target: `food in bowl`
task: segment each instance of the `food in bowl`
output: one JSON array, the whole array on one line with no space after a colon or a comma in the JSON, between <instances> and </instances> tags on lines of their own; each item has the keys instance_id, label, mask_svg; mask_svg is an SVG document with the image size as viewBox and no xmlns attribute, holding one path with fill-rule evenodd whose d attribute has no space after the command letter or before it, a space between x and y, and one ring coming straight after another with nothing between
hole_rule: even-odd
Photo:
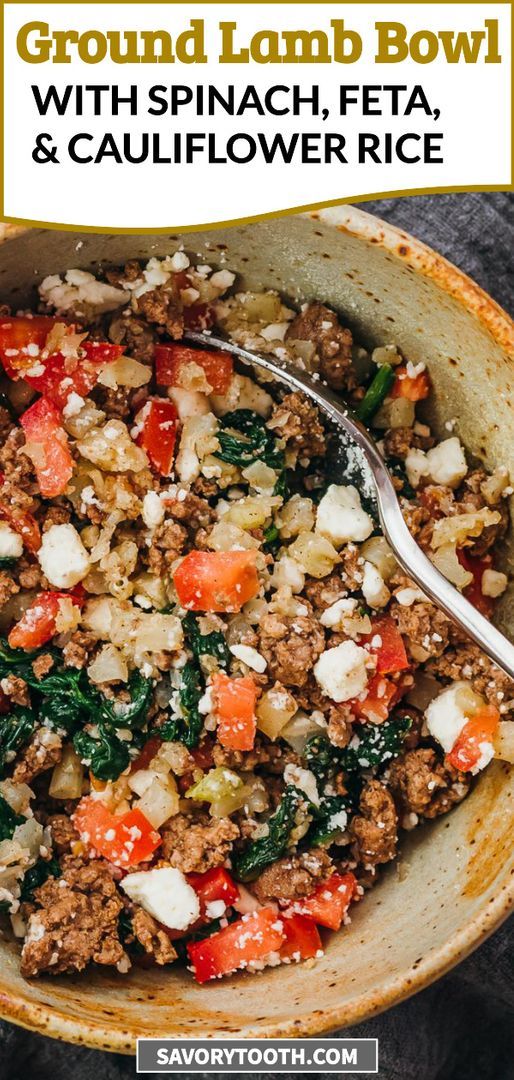
<instances>
[{"instance_id":1,"label":"food in bowl","mask_svg":"<svg viewBox=\"0 0 514 1080\"><path fill-rule=\"evenodd\" d=\"M77 269L42 281L38 312L3 313L0 323L0 358L5 371L0 458L0 592L3 641L0 648L0 901L20 942L24 976L80 971L93 962L127 972L132 964L185 962L198 982L281 963L316 960L328 931L338 931L396 852L400 834L456 806L494 755L513 761L513 684L404 576L379 529L371 490L353 455L308 399L247 368L236 370L230 354L183 343L184 328L218 329L247 348L291 357L344 395L373 429L391 467L409 528L442 571L489 617L508 580L495 564L496 548L508 525L509 474L501 469L490 475L470 464L450 420L447 438L438 443L415 409L431 392L430 373L388 345L367 355L331 310L318 301L296 311L274 292L240 293L232 272L193 265L181 250L172 257L108 272L104 281Z\"/></svg>"}]
</instances>

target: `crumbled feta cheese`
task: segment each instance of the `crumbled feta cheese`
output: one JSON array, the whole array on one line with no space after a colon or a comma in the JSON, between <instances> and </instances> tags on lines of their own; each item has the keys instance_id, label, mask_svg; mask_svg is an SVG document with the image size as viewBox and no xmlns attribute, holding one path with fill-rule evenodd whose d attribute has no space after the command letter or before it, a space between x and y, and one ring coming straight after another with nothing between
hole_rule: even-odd
<instances>
[{"instance_id":1,"label":"crumbled feta cheese","mask_svg":"<svg viewBox=\"0 0 514 1080\"><path fill-rule=\"evenodd\" d=\"M73 390L69 395L63 410L63 417L67 419L77 415L81 411L85 404L84 398L82 397Z\"/></svg>"},{"instance_id":2,"label":"crumbled feta cheese","mask_svg":"<svg viewBox=\"0 0 514 1080\"><path fill-rule=\"evenodd\" d=\"M414 603L418 601L423 602L430 602L428 597L417 587L406 587L399 590L395 593L395 598L400 605L409 607Z\"/></svg>"},{"instance_id":3,"label":"crumbled feta cheese","mask_svg":"<svg viewBox=\"0 0 514 1080\"><path fill-rule=\"evenodd\" d=\"M0 521L0 558L5 559L18 558L22 555L23 547L22 537L12 529L6 522Z\"/></svg>"},{"instance_id":4,"label":"crumbled feta cheese","mask_svg":"<svg viewBox=\"0 0 514 1080\"><path fill-rule=\"evenodd\" d=\"M468 469L463 448L458 437L452 437L441 442L427 452L426 459L428 470L428 474L434 483L454 488L458 486L467 474Z\"/></svg>"},{"instance_id":5,"label":"crumbled feta cheese","mask_svg":"<svg viewBox=\"0 0 514 1080\"><path fill-rule=\"evenodd\" d=\"M284 555L275 562L273 570L272 581L273 586L278 589L286 587L290 589L294 593L300 593L303 589L305 582L305 575L303 570L299 563L289 555Z\"/></svg>"},{"instance_id":6,"label":"crumbled feta cheese","mask_svg":"<svg viewBox=\"0 0 514 1080\"><path fill-rule=\"evenodd\" d=\"M90 564L89 556L76 529L70 524L51 525L43 535L42 543L38 553L38 559L44 574L52 585L66 589L71 588L84 578L88 572Z\"/></svg>"},{"instance_id":7,"label":"crumbled feta cheese","mask_svg":"<svg viewBox=\"0 0 514 1080\"><path fill-rule=\"evenodd\" d=\"M323 652L314 667L314 673L316 680L324 693L336 703L349 700L359 695L365 690L368 680L366 665L370 658L367 651L350 640L344 642L333 648Z\"/></svg>"},{"instance_id":8,"label":"crumbled feta cheese","mask_svg":"<svg viewBox=\"0 0 514 1080\"><path fill-rule=\"evenodd\" d=\"M235 274L227 270L220 270L211 275L210 282L217 289L225 290L231 287L235 280Z\"/></svg>"},{"instance_id":9,"label":"crumbled feta cheese","mask_svg":"<svg viewBox=\"0 0 514 1080\"><path fill-rule=\"evenodd\" d=\"M508 579L506 574L488 568L483 573L481 581L481 590L483 595L495 598L503 594L507 587Z\"/></svg>"},{"instance_id":10,"label":"crumbled feta cheese","mask_svg":"<svg viewBox=\"0 0 514 1080\"><path fill-rule=\"evenodd\" d=\"M366 601L373 609L382 608L386 606L390 598L391 594L382 577L379 571L372 563L365 561L364 566L362 589L363 594Z\"/></svg>"},{"instance_id":11,"label":"crumbled feta cheese","mask_svg":"<svg viewBox=\"0 0 514 1080\"><path fill-rule=\"evenodd\" d=\"M325 537L337 548L350 541L363 541L368 538L373 530L373 522L371 518L362 507L359 493L355 487L331 484L328 488L326 493L320 501L317 512L315 531Z\"/></svg>"},{"instance_id":12,"label":"crumbled feta cheese","mask_svg":"<svg viewBox=\"0 0 514 1080\"><path fill-rule=\"evenodd\" d=\"M408 480L413 488L417 488L420 482L421 478L428 475L429 469L425 452L419 449L411 449L408 453L405 459L405 467Z\"/></svg>"},{"instance_id":13,"label":"crumbled feta cheese","mask_svg":"<svg viewBox=\"0 0 514 1080\"><path fill-rule=\"evenodd\" d=\"M125 877L119 884L131 899L161 923L171 929L184 930L200 916L200 903L197 895L180 870L169 867L160 867L152 870L132 873Z\"/></svg>"},{"instance_id":14,"label":"crumbled feta cheese","mask_svg":"<svg viewBox=\"0 0 514 1080\"><path fill-rule=\"evenodd\" d=\"M458 681L446 688L430 702L425 713L426 724L432 737L438 741L446 753L450 752L455 742L471 715L484 705L484 699L474 692L470 684L464 681Z\"/></svg>"},{"instance_id":15,"label":"crumbled feta cheese","mask_svg":"<svg viewBox=\"0 0 514 1080\"><path fill-rule=\"evenodd\" d=\"M303 792L311 803L316 806L320 806L320 798L318 792L315 775L309 770L301 767L293 763L288 763L284 770L284 783L293 785Z\"/></svg>"},{"instance_id":16,"label":"crumbled feta cheese","mask_svg":"<svg viewBox=\"0 0 514 1080\"><path fill-rule=\"evenodd\" d=\"M336 601L321 614L320 621L322 625L331 629L341 629L344 619L351 615L355 612L358 603L356 599L352 598L343 598Z\"/></svg>"},{"instance_id":17,"label":"crumbled feta cheese","mask_svg":"<svg viewBox=\"0 0 514 1080\"><path fill-rule=\"evenodd\" d=\"M173 272L179 272L188 268L190 264L190 261L187 255L182 251L176 251L170 260L170 265Z\"/></svg>"},{"instance_id":18,"label":"crumbled feta cheese","mask_svg":"<svg viewBox=\"0 0 514 1080\"><path fill-rule=\"evenodd\" d=\"M145 524L149 529L155 529L163 522L165 515L165 509L163 503L156 491L148 491L144 497L142 505L142 517Z\"/></svg>"},{"instance_id":19,"label":"crumbled feta cheese","mask_svg":"<svg viewBox=\"0 0 514 1080\"><path fill-rule=\"evenodd\" d=\"M255 648L241 644L237 644L229 647L230 652L238 659L245 663L249 667L257 672L262 674L266 670L267 664L265 659Z\"/></svg>"}]
</instances>

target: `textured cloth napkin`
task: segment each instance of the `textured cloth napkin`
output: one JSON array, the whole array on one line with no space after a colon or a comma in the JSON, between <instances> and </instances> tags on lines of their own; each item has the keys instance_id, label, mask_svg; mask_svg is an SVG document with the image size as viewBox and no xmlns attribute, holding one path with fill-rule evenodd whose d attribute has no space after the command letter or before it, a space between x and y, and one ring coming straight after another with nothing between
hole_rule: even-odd
<instances>
[{"instance_id":1,"label":"textured cloth napkin","mask_svg":"<svg viewBox=\"0 0 514 1080\"><path fill-rule=\"evenodd\" d=\"M514 969L511 950L514 945L514 919L510 921L455 970L428 989L377 1018L343 1033L347 1035L378 1037L381 1080L514 1080ZM510 312L514 314L514 196L500 193L409 197L366 203L363 208L416 235L467 272ZM136 1076L134 1059L65 1045L0 1022L0 1080L127 1080ZM327 1074L309 1074L315 1080Z\"/></svg>"}]
</instances>

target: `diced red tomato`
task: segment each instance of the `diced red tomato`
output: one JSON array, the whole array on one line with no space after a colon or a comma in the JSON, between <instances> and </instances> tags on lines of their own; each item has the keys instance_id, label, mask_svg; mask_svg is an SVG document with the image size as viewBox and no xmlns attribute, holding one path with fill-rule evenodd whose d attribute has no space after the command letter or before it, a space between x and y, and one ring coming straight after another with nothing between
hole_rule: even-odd
<instances>
[{"instance_id":1,"label":"diced red tomato","mask_svg":"<svg viewBox=\"0 0 514 1080\"><path fill-rule=\"evenodd\" d=\"M465 570L473 575L473 580L463 591L464 596L484 615L489 618L492 614L494 610L494 598L484 595L482 591L482 580L485 570L492 568L492 558L489 554L481 558L468 555L464 549L458 549L457 554L458 560Z\"/></svg>"},{"instance_id":2,"label":"diced red tomato","mask_svg":"<svg viewBox=\"0 0 514 1080\"><path fill-rule=\"evenodd\" d=\"M323 949L319 932L315 923L312 919L299 914L281 915L285 936L285 940L280 949L280 958L299 961L318 956Z\"/></svg>"},{"instance_id":3,"label":"diced red tomato","mask_svg":"<svg viewBox=\"0 0 514 1080\"><path fill-rule=\"evenodd\" d=\"M393 619L386 615L372 619L372 632L361 639L361 644L369 644L369 650L377 659L376 675L384 675L396 673L409 667L409 662L402 637Z\"/></svg>"},{"instance_id":4,"label":"diced red tomato","mask_svg":"<svg viewBox=\"0 0 514 1080\"><path fill-rule=\"evenodd\" d=\"M207 303L195 303L184 308L183 312L184 326L188 329L198 331L202 331L211 328L215 321L215 313L213 307Z\"/></svg>"},{"instance_id":5,"label":"diced red tomato","mask_svg":"<svg viewBox=\"0 0 514 1080\"><path fill-rule=\"evenodd\" d=\"M357 883L354 874L350 872L343 875L335 874L319 885L313 893L304 899L295 902L292 906L292 911L309 917L319 924L333 930L338 930L355 895Z\"/></svg>"},{"instance_id":6,"label":"diced red tomato","mask_svg":"<svg viewBox=\"0 0 514 1080\"><path fill-rule=\"evenodd\" d=\"M491 746L501 717L499 712L493 705L486 705L467 721L446 759L448 763L456 769L465 772L472 770L479 764L485 744Z\"/></svg>"},{"instance_id":7,"label":"diced red tomato","mask_svg":"<svg viewBox=\"0 0 514 1080\"><path fill-rule=\"evenodd\" d=\"M38 356L32 356L26 351L29 346L36 346L39 352L44 346L47 337L58 319L48 316L10 316L0 319L0 359L7 374L14 380L19 378L24 368L34 363Z\"/></svg>"},{"instance_id":8,"label":"diced red tomato","mask_svg":"<svg viewBox=\"0 0 514 1080\"><path fill-rule=\"evenodd\" d=\"M143 428L137 440L138 444L146 451L151 464L158 473L163 476L170 476L172 469L178 425L178 414L173 402L166 399L153 398L143 407Z\"/></svg>"},{"instance_id":9,"label":"diced red tomato","mask_svg":"<svg viewBox=\"0 0 514 1080\"><path fill-rule=\"evenodd\" d=\"M414 402L427 398L430 394L431 388L430 380L427 371L423 371L414 377L408 376L406 366L401 365L395 369L395 373L396 377L390 395L393 399L402 397Z\"/></svg>"},{"instance_id":10,"label":"diced red tomato","mask_svg":"<svg viewBox=\"0 0 514 1080\"><path fill-rule=\"evenodd\" d=\"M28 512L24 512L17 509L8 507L0 503L0 519L7 520L13 529L21 536L23 543L27 550L34 554L38 551L41 545L41 533L38 524L32 515Z\"/></svg>"},{"instance_id":11,"label":"diced red tomato","mask_svg":"<svg viewBox=\"0 0 514 1080\"><path fill-rule=\"evenodd\" d=\"M256 912L245 916L207 938L200 941L189 943L187 948L195 979L200 983L231 973L248 966L251 962L265 958L268 954L279 950L284 940L283 921L272 908L263 908Z\"/></svg>"},{"instance_id":12,"label":"diced red tomato","mask_svg":"<svg viewBox=\"0 0 514 1080\"><path fill-rule=\"evenodd\" d=\"M208 736L204 736L197 747L193 748L190 753L194 760L196 767L206 770L212 767L214 763L213 756L213 741Z\"/></svg>"},{"instance_id":13,"label":"diced red tomato","mask_svg":"<svg viewBox=\"0 0 514 1080\"><path fill-rule=\"evenodd\" d=\"M187 875L187 880L199 897L202 915L206 916L206 908L208 904L222 900L227 908L231 906L239 899L239 889L226 869L222 867L216 867L204 873L191 873Z\"/></svg>"},{"instance_id":14,"label":"diced red tomato","mask_svg":"<svg viewBox=\"0 0 514 1080\"><path fill-rule=\"evenodd\" d=\"M99 799L88 796L80 801L73 816L75 826L84 844L93 849L115 865L125 868L149 860L161 842L161 836L139 809L133 809L122 815L112 814L106 805Z\"/></svg>"},{"instance_id":15,"label":"diced red tomato","mask_svg":"<svg viewBox=\"0 0 514 1080\"><path fill-rule=\"evenodd\" d=\"M213 676L212 685L216 716L218 721L217 734L218 741L226 748L245 751L253 749L256 731L255 707L257 696L257 688L252 678L248 676L241 678L231 679L222 671Z\"/></svg>"},{"instance_id":16,"label":"diced red tomato","mask_svg":"<svg viewBox=\"0 0 514 1080\"><path fill-rule=\"evenodd\" d=\"M353 714L356 718L378 723L385 721L388 717L391 706L397 695L397 685L391 681L380 675L374 675L368 684L365 700L354 699L349 703Z\"/></svg>"},{"instance_id":17,"label":"diced red tomato","mask_svg":"<svg viewBox=\"0 0 514 1080\"><path fill-rule=\"evenodd\" d=\"M64 600L69 600L79 608L83 600L73 593L45 591L39 594L33 603L26 610L21 618L11 630L8 637L9 645L13 648L18 648L29 650L38 648L51 639L56 632L56 620L59 614L60 602Z\"/></svg>"},{"instance_id":18,"label":"diced red tomato","mask_svg":"<svg viewBox=\"0 0 514 1080\"><path fill-rule=\"evenodd\" d=\"M156 736L152 736L147 741L137 757L131 764L131 772L133 773L139 770L147 769L151 761L158 751L162 744L162 739Z\"/></svg>"},{"instance_id":19,"label":"diced red tomato","mask_svg":"<svg viewBox=\"0 0 514 1080\"><path fill-rule=\"evenodd\" d=\"M73 465L66 432L62 426L60 415L55 405L44 397L40 397L20 418L20 423L24 430L27 439L37 451L37 459L33 460L41 494L44 498L53 498L63 493L72 475Z\"/></svg>"},{"instance_id":20,"label":"diced red tomato","mask_svg":"<svg viewBox=\"0 0 514 1080\"><path fill-rule=\"evenodd\" d=\"M53 402L59 409L63 409L71 393L86 397L96 384L101 368L107 363L113 361L123 354L124 347L103 342L83 341L80 348L84 355L74 360L65 357L59 352L40 359L39 366L44 369L36 375L25 372L23 378L31 387Z\"/></svg>"},{"instance_id":21,"label":"diced red tomato","mask_svg":"<svg viewBox=\"0 0 514 1080\"><path fill-rule=\"evenodd\" d=\"M233 362L230 354L221 350L211 351L197 349L178 343L158 345L155 348L155 360L156 380L158 385L167 386L180 386L184 368L193 363L200 367L204 370L207 381L214 393L225 394L229 388L233 371Z\"/></svg>"},{"instance_id":22,"label":"diced red tomato","mask_svg":"<svg viewBox=\"0 0 514 1080\"><path fill-rule=\"evenodd\" d=\"M174 573L173 577L180 604L188 610L219 612L239 612L245 603L256 596L259 588L256 566L256 554L254 550L214 552L193 551L186 555Z\"/></svg>"}]
</instances>

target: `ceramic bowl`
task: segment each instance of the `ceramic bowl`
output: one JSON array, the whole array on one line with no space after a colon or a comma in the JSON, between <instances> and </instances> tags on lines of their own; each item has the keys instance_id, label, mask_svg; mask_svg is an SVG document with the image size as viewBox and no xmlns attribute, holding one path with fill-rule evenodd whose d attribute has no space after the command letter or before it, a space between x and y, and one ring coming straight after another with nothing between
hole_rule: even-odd
<instances>
[{"instance_id":1,"label":"ceramic bowl","mask_svg":"<svg viewBox=\"0 0 514 1080\"><path fill-rule=\"evenodd\" d=\"M410 834L403 843L399 865L389 868L378 887L355 910L350 928L332 937L324 956L311 967L291 965L198 988L184 971L172 968L149 970L134 968L127 977L101 969L81 976L24 981L19 974L18 946L4 939L0 943L0 1015L54 1037L115 1051L133 1052L137 1036L252 1037L313 1035L358 1022L391 1006L438 978L480 943L506 916L514 896L514 769L493 762L468 799L447 816ZM30 302L34 287L43 276L77 266L88 270L134 257L169 254L181 246L211 266L226 265L240 274L243 287L272 286L298 302L318 298L337 308L363 344L397 343L411 362L426 361L435 380L435 398L430 419L442 437L451 418L469 451L491 468L514 461L514 325L505 313L467 277L415 239L358 210L342 207L221 230L177 235L115 236L34 230L9 230L0 251L0 299L16 308ZM508 628L508 602L504 602L499 618Z\"/></svg>"}]
</instances>

